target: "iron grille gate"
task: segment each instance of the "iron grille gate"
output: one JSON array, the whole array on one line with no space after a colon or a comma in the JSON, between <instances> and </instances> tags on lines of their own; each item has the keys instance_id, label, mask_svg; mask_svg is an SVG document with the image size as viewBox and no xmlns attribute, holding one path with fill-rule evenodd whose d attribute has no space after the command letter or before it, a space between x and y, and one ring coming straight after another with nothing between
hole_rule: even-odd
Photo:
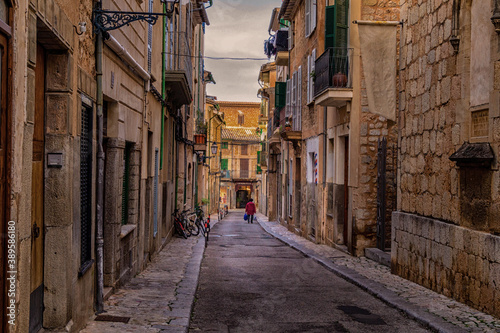
<instances>
[{"instance_id":1,"label":"iron grille gate","mask_svg":"<svg viewBox=\"0 0 500 333\"><path fill-rule=\"evenodd\" d=\"M382 140L378 139L377 164L377 247L381 250L385 251L385 223L386 201L385 203L386 195L386 165L387 145L387 141L384 137Z\"/></svg>"},{"instance_id":2,"label":"iron grille gate","mask_svg":"<svg viewBox=\"0 0 500 333\"><path fill-rule=\"evenodd\" d=\"M154 237L156 237L158 230L158 149L155 149L155 163L154 184L154 190L153 196L154 196L153 200L154 200L153 204L154 210L154 220L153 218L154 224Z\"/></svg>"},{"instance_id":3,"label":"iron grille gate","mask_svg":"<svg viewBox=\"0 0 500 333\"><path fill-rule=\"evenodd\" d=\"M81 266L91 260L91 214L92 164L92 109L82 106L81 123L80 156L80 186L81 228Z\"/></svg>"},{"instance_id":4,"label":"iron grille gate","mask_svg":"<svg viewBox=\"0 0 500 333\"><path fill-rule=\"evenodd\" d=\"M386 137L378 140L377 163L377 248L384 251L390 242L391 216L392 211L396 210L396 176L397 154L397 146L388 147L387 141Z\"/></svg>"}]
</instances>

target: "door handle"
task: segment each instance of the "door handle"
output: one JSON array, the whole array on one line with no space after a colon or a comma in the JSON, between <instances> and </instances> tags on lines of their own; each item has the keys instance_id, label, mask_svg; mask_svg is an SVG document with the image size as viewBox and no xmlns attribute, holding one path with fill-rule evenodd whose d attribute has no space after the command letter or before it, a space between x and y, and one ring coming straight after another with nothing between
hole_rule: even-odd
<instances>
[{"instance_id":1,"label":"door handle","mask_svg":"<svg viewBox=\"0 0 500 333\"><path fill-rule=\"evenodd\" d=\"M39 237L40 235L40 227L37 226L36 221L35 224L33 226L32 232L33 236L35 239Z\"/></svg>"}]
</instances>

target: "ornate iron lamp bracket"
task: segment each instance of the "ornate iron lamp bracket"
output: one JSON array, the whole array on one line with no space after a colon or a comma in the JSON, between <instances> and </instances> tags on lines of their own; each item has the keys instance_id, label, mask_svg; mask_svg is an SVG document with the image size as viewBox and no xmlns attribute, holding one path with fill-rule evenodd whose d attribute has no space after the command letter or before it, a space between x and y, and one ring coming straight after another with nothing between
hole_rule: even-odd
<instances>
[{"instance_id":1,"label":"ornate iron lamp bracket","mask_svg":"<svg viewBox=\"0 0 500 333\"><path fill-rule=\"evenodd\" d=\"M160 16L164 16L171 17L175 9L175 4L179 3L179 0L169 1L171 4L171 8L166 9L165 13L136 12L120 11L102 10L100 6L100 2L97 3L93 13L93 21L95 32L97 33L102 32L106 38L107 36L107 32L113 30L118 29L135 21L144 21L149 24L154 25Z\"/></svg>"},{"instance_id":2,"label":"ornate iron lamp bracket","mask_svg":"<svg viewBox=\"0 0 500 333\"><path fill-rule=\"evenodd\" d=\"M494 25L496 33L499 34L500 34L500 2L499 0L495 0L495 4L493 15L491 18L492 24Z\"/></svg>"}]
</instances>

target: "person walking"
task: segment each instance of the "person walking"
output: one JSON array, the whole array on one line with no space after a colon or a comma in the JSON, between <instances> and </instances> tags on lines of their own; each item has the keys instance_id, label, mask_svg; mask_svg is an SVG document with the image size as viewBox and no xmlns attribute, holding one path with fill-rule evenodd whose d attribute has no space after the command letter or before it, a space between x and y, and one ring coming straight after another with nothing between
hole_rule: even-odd
<instances>
[{"instance_id":1,"label":"person walking","mask_svg":"<svg viewBox=\"0 0 500 333\"><path fill-rule=\"evenodd\" d=\"M245 211L248 216L248 223L253 223L254 216L256 212L256 207L254 203L253 204L253 199L250 198L248 203L246 204Z\"/></svg>"}]
</instances>

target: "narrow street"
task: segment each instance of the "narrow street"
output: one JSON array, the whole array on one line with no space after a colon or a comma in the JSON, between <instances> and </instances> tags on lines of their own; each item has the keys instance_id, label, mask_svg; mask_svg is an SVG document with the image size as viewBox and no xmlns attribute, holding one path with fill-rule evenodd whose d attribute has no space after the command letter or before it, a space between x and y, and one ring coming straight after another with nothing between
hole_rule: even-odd
<instances>
[{"instance_id":1,"label":"narrow street","mask_svg":"<svg viewBox=\"0 0 500 333\"><path fill-rule=\"evenodd\" d=\"M271 236L257 223L249 224L242 219L243 212L232 212L213 228L210 241L203 260L190 328L191 332L201 331L206 332L423 332L428 331L417 323L405 317L399 312L331 272L319 264Z\"/></svg>"}]
</instances>

